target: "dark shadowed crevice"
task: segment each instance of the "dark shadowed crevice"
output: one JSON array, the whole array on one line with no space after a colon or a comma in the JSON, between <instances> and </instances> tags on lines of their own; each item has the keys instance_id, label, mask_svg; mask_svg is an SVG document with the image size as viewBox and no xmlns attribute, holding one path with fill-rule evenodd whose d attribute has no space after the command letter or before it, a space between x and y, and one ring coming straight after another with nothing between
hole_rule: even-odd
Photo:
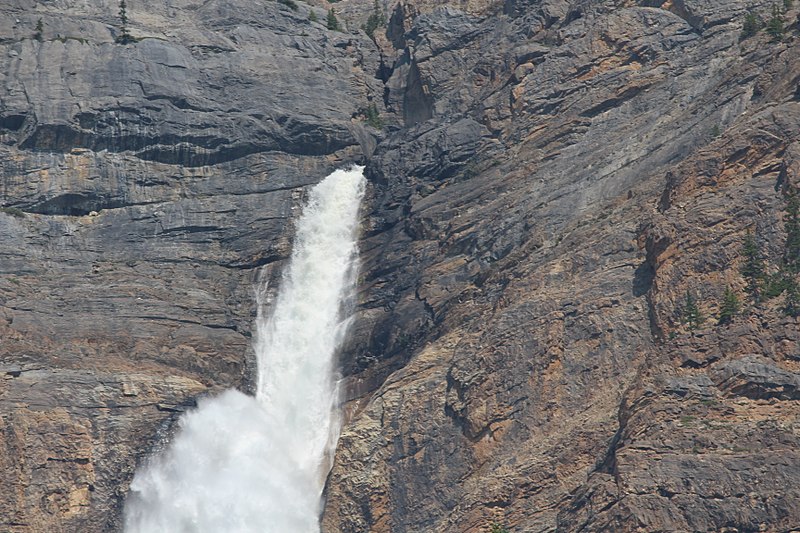
<instances>
[{"instance_id":1,"label":"dark shadowed crevice","mask_svg":"<svg viewBox=\"0 0 800 533\"><path fill-rule=\"evenodd\" d=\"M640 297L646 294L651 288L656 274L655 269L649 261L645 260L636 268L632 285L632 292L635 297Z\"/></svg>"},{"instance_id":2,"label":"dark shadowed crevice","mask_svg":"<svg viewBox=\"0 0 800 533\"><path fill-rule=\"evenodd\" d=\"M107 199L99 195L75 193L66 193L33 205L25 210L29 212L46 215L86 216L94 211L123 207L124 203L118 199Z\"/></svg>"},{"instance_id":3,"label":"dark shadowed crevice","mask_svg":"<svg viewBox=\"0 0 800 533\"><path fill-rule=\"evenodd\" d=\"M19 114L12 114L4 117L0 117L0 129L4 129L12 131L18 131L23 126L26 116Z\"/></svg>"},{"instance_id":4,"label":"dark shadowed crevice","mask_svg":"<svg viewBox=\"0 0 800 533\"><path fill-rule=\"evenodd\" d=\"M433 102L429 93L429 89L428 85L423 83L417 64L412 62L408 75L406 85L406 89L403 99L403 104L404 122L408 126L429 120L433 115Z\"/></svg>"}]
</instances>

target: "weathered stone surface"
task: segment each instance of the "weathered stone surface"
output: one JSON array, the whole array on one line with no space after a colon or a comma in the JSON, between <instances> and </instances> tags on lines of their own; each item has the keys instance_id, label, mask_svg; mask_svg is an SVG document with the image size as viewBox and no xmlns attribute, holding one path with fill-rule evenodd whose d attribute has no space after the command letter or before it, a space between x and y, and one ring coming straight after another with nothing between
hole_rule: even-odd
<instances>
[{"instance_id":1,"label":"weathered stone surface","mask_svg":"<svg viewBox=\"0 0 800 533\"><path fill-rule=\"evenodd\" d=\"M140 41L123 46L115 43L118 2L4 2L0 10L0 167L0 347L0 463L5 467L0 489L0 531L119 531L123 498L137 462L167 436L172 419L200 396L231 386L251 387L250 332L255 310L253 287L260 278L269 279L289 252L293 217L308 185L317 182L335 166L363 158L374 147L376 131L366 128L357 113L382 86L372 73L379 60L374 45L362 36L331 32L307 19L309 7L303 4L297 12L274 2L211 1L206 3L145 1L128 2L130 33ZM37 19L44 23L42 42L33 38Z\"/></svg>"},{"instance_id":2,"label":"weathered stone surface","mask_svg":"<svg viewBox=\"0 0 800 533\"><path fill-rule=\"evenodd\" d=\"M713 375L718 387L722 390L734 395L743 396L753 399L764 399L775 398L781 400L795 400L800 399L800 375L787 371L755 358L745 358L726 362L715 367Z\"/></svg>"},{"instance_id":3,"label":"weathered stone surface","mask_svg":"<svg viewBox=\"0 0 800 533\"><path fill-rule=\"evenodd\" d=\"M479 18L447 8L418 17L408 32L388 84L388 107L402 116L407 127L379 144L369 168L375 186L364 255L366 266L360 329L347 354L352 363L350 424L345 428L330 479L323 525L327 531L480 531L496 520L514 531L570 531L787 530L798 517L798 492L782 489L798 478L794 356L797 350L797 320L783 317L777 300L756 308L749 304L731 326L717 326L715 317L726 284L740 292L744 284L738 270L743 234L755 223L772 258L780 257L782 195L774 189L795 166L787 148L800 132L794 86L800 70L792 43L771 43L764 35L740 42L741 17L747 9L769 10L767 3L589 3L574 9L560 2L507 3L505 16ZM693 333L681 324L680 310L686 290L697 292L707 323ZM466 118L484 126L475 146L448 132ZM474 154L461 164L453 155L467 147ZM741 359L754 354L766 362L757 368Z\"/></svg>"},{"instance_id":4,"label":"weathered stone surface","mask_svg":"<svg viewBox=\"0 0 800 533\"><path fill-rule=\"evenodd\" d=\"M290 248L292 218L307 186L341 163L365 160L370 184L364 215L358 317L342 357L348 415L328 484L323 530L333 532L485 531L495 521L514 531L789 531L800 523L799 393L800 323L782 312L782 297L754 304L747 299L739 269L743 236L754 229L773 272L782 253L784 192L800 184L799 48L793 28L782 43L761 34L740 42L742 16L750 9L765 15L772 4L764 1L540 1L379 4L392 17L373 42L356 29L374 9L371 1L345 0L335 6L352 33L331 32L308 19L309 6L299 1L297 11L276 2L137 2L129 7L134 45L115 45L116 4L13 1L0 7L0 117L0 274L0 463L6 472L0 493L0 528L11 531L118 530L121 504L136 462L168 435L172 418L202 396L228 386L250 387L249 339L255 281L273 278ZM731 325L716 324L724 288L733 287L745 304ZM681 310L687 290L696 295L706 320L694 331L683 323ZM381 132L363 125L365 107L375 103L387 127ZM46 24L42 43L32 38L37 18Z\"/></svg>"}]
</instances>

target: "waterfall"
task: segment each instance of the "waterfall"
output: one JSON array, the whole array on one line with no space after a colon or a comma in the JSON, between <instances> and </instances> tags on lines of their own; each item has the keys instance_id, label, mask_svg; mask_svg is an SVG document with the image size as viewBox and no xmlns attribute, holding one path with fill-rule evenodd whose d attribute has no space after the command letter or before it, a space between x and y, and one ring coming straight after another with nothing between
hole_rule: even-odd
<instances>
[{"instance_id":1,"label":"waterfall","mask_svg":"<svg viewBox=\"0 0 800 533\"><path fill-rule=\"evenodd\" d=\"M339 430L334 355L344 336L348 321L342 312L353 289L355 274L357 212L365 185L362 167L336 171L310 190L308 202L299 220L292 254L270 317L258 312L255 347L258 363L258 384L255 398L233 390L199 401L197 409L183 414L177 435L166 450L150 459L134 476L125 507L125 531L132 533L318 533L322 491Z\"/></svg>"}]
</instances>

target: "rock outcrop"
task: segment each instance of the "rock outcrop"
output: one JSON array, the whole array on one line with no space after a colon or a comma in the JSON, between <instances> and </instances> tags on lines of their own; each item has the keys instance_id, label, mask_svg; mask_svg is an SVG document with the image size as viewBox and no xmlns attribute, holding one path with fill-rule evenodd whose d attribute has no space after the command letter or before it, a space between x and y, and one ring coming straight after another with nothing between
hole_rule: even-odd
<instances>
[{"instance_id":1,"label":"rock outcrop","mask_svg":"<svg viewBox=\"0 0 800 533\"><path fill-rule=\"evenodd\" d=\"M255 309L253 286L289 255L293 216L303 199L304 186L322 179L332 168L363 158L375 141L358 112L383 90L371 71L378 62L373 44L363 36L332 32L308 19L308 5L295 12L279 3L217 0L198 6L190 2L128 2L129 30L138 43L115 44L117 2L5 2L0 10L0 79L0 166L0 273L0 463L4 469L0 502L0 531L119 531L123 499L137 462L168 434L171 422L199 396L232 386L248 389L252 375L250 335ZM40 41L33 36L39 18L44 30Z\"/></svg>"},{"instance_id":2,"label":"rock outcrop","mask_svg":"<svg viewBox=\"0 0 800 533\"><path fill-rule=\"evenodd\" d=\"M254 284L274 277L289 252L293 217L305 188L342 163L365 161L370 182L360 247L363 259L357 318L342 358L347 417L328 484L322 530L332 532L488 531L493 521L513 531L788 531L800 525L800 323L783 312L783 295L753 303L741 274L742 243L750 230L774 274L784 249L786 196L800 185L800 64L794 7L785 14L787 34L779 41L762 32L742 40L742 21L749 10L768 18L772 3L759 0L588 1L538 0L379 3L389 22L372 40L356 29L373 10L373 1L344 0L335 6L350 32L334 32L307 18L311 9L323 20L326 5L216 0L199 4L145 0L129 3L131 44L120 45L115 2L68 3L15 1L0 8L0 165L0 401L1 529L11 531L118 531L122 501L136 464L168 436L176 416L201 396L233 385L248 390L253 375L249 349ZM744 305L731 324L717 324L724 289L731 288ZM686 293L693 294L706 321L690 327L681 318ZM370 105L382 115L383 131L365 124Z\"/></svg>"},{"instance_id":3,"label":"rock outcrop","mask_svg":"<svg viewBox=\"0 0 800 533\"><path fill-rule=\"evenodd\" d=\"M800 130L795 37L776 43L763 34L740 41L742 19L749 8L768 13L768 3L592 3L535 2L509 4L482 18L446 8L417 18L388 83L388 105L404 118L407 129L381 142L370 164L375 200L364 245L367 267L361 315L351 349L352 417L341 438L323 522L326 531L487 531L493 521L515 531L787 531L798 524L797 402L798 321L781 312L781 298L753 305L747 296L739 269L745 233L754 227L764 251L776 265L784 239L782 219L787 187L798 186L792 146ZM716 325L722 294L730 285L747 304L731 325ZM694 292L707 319L701 330L691 331L680 320L685 292Z\"/></svg>"}]
</instances>

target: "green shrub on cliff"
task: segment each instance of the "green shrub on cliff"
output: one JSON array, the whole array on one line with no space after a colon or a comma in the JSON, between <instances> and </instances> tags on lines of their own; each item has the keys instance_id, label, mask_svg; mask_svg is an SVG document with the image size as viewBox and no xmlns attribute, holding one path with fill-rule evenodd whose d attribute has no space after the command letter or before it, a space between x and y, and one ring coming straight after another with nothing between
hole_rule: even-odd
<instances>
[{"instance_id":1,"label":"green shrub on cliff","mask_svg":"<svg viewBox=\"0 0 800 533\"><path fill-rule=\"evenodd\" d=\"M299 8L297 4L294 0L277 0L278 3L284 5L288 7L293 11L297 11Z\"/></svg>"},{"instance_id":2,"label":"green shrub on cliff","mask_svg":"<svg viewBox=\"0 0 800 533\"><path fill-rule=\"evenodd\" d=\"M336 16L335 12L333 8L328 11L327 20L327 28L330 30L341 31L341 26Z\"/></svg>"},{"instance_id":3,"label":"green shrub on cliff","mask_svg":"<svg viewBox=\"0 0 800 533\"><path fill-rule=\"evenodd\" d=\"M120 44L127 44L136 42L136 39L130 35L128 28L127 5L125 0L119 0L119 4L120 34L116 37L115 41Z\"/></svg>"},{"instance_id":4,"label":"green shrub on cliff","mask_svg":"<svg viewBox=\"0 0 800 533\"><path fill-rule=\"evenodd\" d=\"M800 197L795 190L789 190L787 194L787 202L785 207L784 226L786 237L782 262L783 285L785 297L783 310L786 315L794 317L800 316L800 284L798 279L800 275Z\"/></svg>"},{"instance_id":5,"label":"green shrub on cliff","mask_svg":"<svg viewBox=\"0 0 800 533\"><path fill-rule=\"evenodd\" d=\"M740 41L756 35L763 25L762 21L754 12L750 11L745 15L743 25L742 31L740 35Z\"/></svg>"},{"instance_id":6,"label":"green shrub on cliff","mask_svg":"<svg viewBox=\"0 0 800 533\"><path fill-rule=\"evenodd\" d=\"M796 317L800 316L800 285L799 287L797 276L793 276L787 280L787 284L785 292L785 297L783 311L787 316Z\"/></svg>"},{"instance_id":7,"label":"green shrub on cliff","mask_svg":"<svg viewBox=\"0 0 800 533\"><path fill-rule=\"evenodd\" d=\"M733 321L733 319L740 311L741 306L738 298L730 287L726 287L723 297L723 301L720 307L720 314L718 324L722 325L729 324Z\"/></svg>"},{"instance_id":8,"label":"green shrub on cliff","mask_svg":"<svg viewBox=\"0 0 800 533\"><path fill-rule=\"evenodd\" d=\"M773 37L773 40L778 41L782 39L785 33L784 24L784 18L781 11L777 5L773 5L772 10L771 17L767 23L765 31L771 36Z\"/></svg>"},{"instance_id":9,"label":"green shrub on cliff","mask_svg":"<svg viewBox=\"0 0 800 533\"><path fill-rule=\"evenodd\" d=\"M43 22L41 18L39 18L36 23L34 37L37 41L42 42L43 40Z\"/></svg>"},{"instance_id":10,"label":"green shrub on cliff","mask_svg":"<svg viewBox=\"0 0 800 533\"><path fill-rule=\"evenodd\" d=\"M508 529L501 525L496 522L493 522L490 527L490 533L511 533Z\"/></svg>"},{"instance_id":11,"label":"green shrub on cliff","mask_svg":"<svg viewBox=\"0 0 800 533\"><path fill-rule=\"evenodd\" d=\"M742 253L744 259L740 267L740 272L744 277L747 284L745 289L751 296L754 303L758 303L785 295L784 312L790 316L797 316L800 311L800 288L798 288L798 276L800 276L800 198L795 191L790 190L786 194L786 204L784 210L784 226L786 237L782 256L778 262L777 271L767 274L767 264L764 260L755 237L752 233L748 232L744 239Z\"/></svg>"},{"instance_id":12,"label":"green shrub on cliff","mask_svg":"<svg viewBox=\"0 0 800 533\"><path fill-rule=\"evenodd\" d=\"M788 193L787 198L787 203L785 209L784 227L786 232L786 241L784 247L784 253L783 262L787 271L795 274L800 273L800 197L793 191Z\"/></svg>"},{"instance_id":13,"label":"green shrub on cliff","mask_svg":"<svg viewBox=\"0 0 800 533\"><path fill-rule=\"evenodd\" d=\"M752 232L748 231L743 242L743 249L744 261L740 267L740 271L747 283L746 290L751 296L754 302L758 303L761 299L761 287L762 283L765 278L765 271L763 262L756 239Z\"/></svg>"},{"instance_id":14,"label":"green shrub on cliff","mask_svg":"<svg viewBox=\"0 0 800 533\"><path fill-rule=\"evenodd\" d=\"M762 296L767 300L775 298L781 295L786 290L788 278L785 271L783 270L764 277L763 283Z\"/></svg>"},{"instance_id":15,"label":"green shrub on cliff","mask_svg":"<svg viewBox=\"0 0 800 533\"><path fill-rule=\"evenodd\" d=\"M17 208L11 207L4 207L0 208L0 212L16 218L25 218L25 212Z\"/></svg>"},{"instance_id":16,"label":"green shrub on cliff","mask_svg":"<svg viewBox=\"0 0 800 533\"><path fill-rule=\"evenodd\" d=\"M377 129L383 129L383 122L381 118L378 110L375 103L371 103L364 112L366 119L366 123L370 126Z\"/></svg>"},{"instance_id":17,"label":"green shrub on cliff","mask_svg":"<svg viewBox=\"0 0 800 533\"><path fill-rule=\"evenodd\" d=\"M374 39L374 32L380 27L386 27L386 17L383 11L380 7L378 0L374 0L373 13L369 17L363 28L366 33L369 37Z\"/></svg>"},{"instance_id":18,"label":"green shrub on cliff","mask_svg":"<svg viewBox=\"0 0 800 533\"><path fill-rule=\"evenodd\" d=\"M691 332L693 331L703 324L705 318L699 308L696 300L690 291L686 290L685 300L682 312L682 322L686 324Z\"/></svg>"}]
</instances>

